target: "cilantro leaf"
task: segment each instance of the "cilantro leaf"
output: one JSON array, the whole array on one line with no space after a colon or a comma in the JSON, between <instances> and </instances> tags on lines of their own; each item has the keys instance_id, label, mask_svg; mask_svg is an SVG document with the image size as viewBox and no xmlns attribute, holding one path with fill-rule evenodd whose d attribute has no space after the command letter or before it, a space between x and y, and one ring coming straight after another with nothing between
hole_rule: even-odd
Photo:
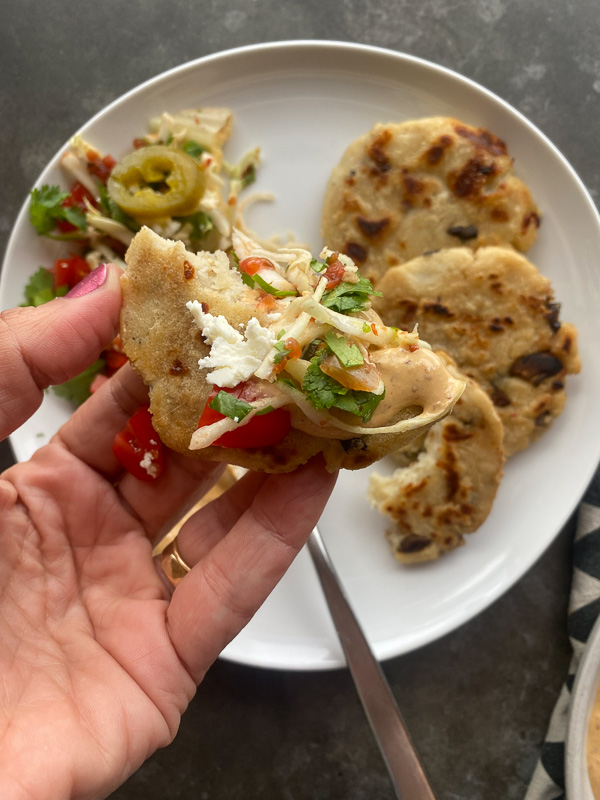
<instances>
[{"instance_id":1,"label":"cilantro leaf","mask_svg":"<svg viewBox=\"0 0 600 800\"><path fill-rule=\"evenodd\" d=\"M321 300L321 304L326 307L343 314L349 314L363 310L367 307L370 295L377 296L382 296L380 292L376 292L368 279L361 276L357 283L351 283L347 281L343 281L331 290L324 292L323 296Z\"/></svg>"},{"instance_id":2,"label":"cilantro leaf","mask_svg":"<svg viewBox=\"0 0 600 800\"><path fill-rule=\"evenodd\" d=\"M313 270L315 272L319 274L323 272L327 269L327 264L313 257L310 262L310 266Z\"/></svg>"},{"instance_id":3,"label":"cilantro leaf","mask_svg":"<svg viewBox=\"0 0 600 800\"><path fill-rule=\"evenodd\" d=\"M190 236L191 240L197 242L201 240L211 232L214 228L214 224L210 216L203 212L198 212L189 216L176 218L184 224L189 223L191 226L191 232Z\"/></svg>"},{"instance_id":4,"label":"cilantro leaf","mask_svg":"<svg viewBox=\"0 0 600 800\"><path fill-rule=\"evenodd\" d=\"M346 394L337 398L335 403L335 407L361 417L364 423L369 422L373 415L375 410L385 395L385 393L379 395L369 392L357 390L351 390Z\"/></svg>"},{"instance_id":5,"label":"cilantro leaf","mask_svg":"<svg viewBox=\"0 0 600 800\"><path fill-rule=\"evenodd\" d=\"M302 390L306 395L310 403L318 410L329 408L334 405L338 396L346 394L349 390L334 379L324 373L320 368L320 364L322 360L321 356L316 356L311 359L310 365L305 373L302 385Z\"/></svg>"},{"instance_id":6,"label":"cilantro leaf","mask_svg":"<svg viewBox=\"0 0 600 800\"><path fill-rule=\"evenodd\" d=\"M66 221L81 231L87 230L87 222L85 212L77 206L62 206L63 201L69 197L69 193L63 191L57 186L44 185L40 188L33 189L30 194L29 217L38 234L60 239L67 238L73 238L69 234L65 235L53 236L52 233L56 226L57 221Z\"/></svg>"},{"instance_id":7,"label":"cilantro leaf","mask_svg":"<svg viewBox=\"0 0 600 800\"><path fill-rule=\"evenodd\" d=\"M331 351L336 355L343 367L348 368L357 367L364 364L364 359L362 354L356 345L351 343L343 336L337 334L331 330L326 333L324 338Z\"/></svg>"},{"instance_id":8,"label":"cilantro leaf","mask_svg":"<svg viewBox=\"0 0 600 800\"><path fill-rule=\"evenodd\" d=\"M81 405L91 394L91 385L94 378L106 367L106 361L99 359L88 367L76 377L64 383L52 387L55 394L68 400L77 406Z\"/></svg>"},{"instance_id":9,"label":"cilantro leaf","mask_svg":"<svg viewBox=\"0 0 600 800\"><path fill-rule=\"evenodd\" d=\"M195 159L199 160L206 149L198 143L192 140L189 140L184 143L182 147L183 152Z\"/></svg>"},{"instance_id":10,"label":"cilantro leaf","mask_svg":"<svg viewBox=\"0 0 600 800\"><path fill-rule=\"evenodd\" d=\"M110 196L106 188L103 184L99 184L98 190L99 190L100 201L102 210L106 216L120 223L133 232L139 231L141 226L134 218L129 215L118 206Z\"/></svg>"},{"instance_id":11,"label":"cilantro leaf","mask_svg":"<svg viewBox=\"0 0 600 800\"><path fill-rule=\"evenodd\" d=\"M274 364L280 364L286 356L291 353L291 349L286 348L284 341L278 341L273 345L274 349L278 351L273 358Z\"/></svg>"},{"instance_id":12,"label":"cilantro leaf","mask_svg":"<svg viewBox=\"0 0 600 800\"><path fill-rule=\"evenodd\" d=\"M318 410L335 407L361 417L363 422L368 422L372 417L377 406L384 396L362 391L348 389L334 379L324 373L320 368L322 357L318 355L311 359L310 365L306 371L302 385L302 390L311 404Z\"/></svg>"},{"instance_id":13,"label":"cilantro leaf","mask_svg":"<svg viewBox=\"0 0 600 800\"><path fill-rule=\"evenodd\" d=\"M54 278L52 272L44 267L40 267L37 272L32 275L24 289L25 301L20 305L25 306L38 306L48 302L58 296L62 296L66 294L68 290L68 286L64 286L54 289Z\"/></svg>"},{"instance_id":14,"label":"cilantro leaf","mask_svg":"<svg viewBox=\"0 0 600 800\"><path fill-rule=\"evenodd\" d=\"M235 397L235 396L225 391L219 391L218 393L209 404L210 408L232 419L236 422L239 422L253 410L253 407L248 403Z\"/></svg>"},{"instance_id":15,"label":"cilantro leaf","mask_svg":"<svg viewBox=\"0 0 600 800\"><path fill-rule=\"evenodd\" d=\"M40 189L36 188L31 191L30 196L29 218L31 222L40 235L47 235L53 230L57 219L63 219L65 209L60 205L68 196L68 192L64 192L57 186L44 185Z\"/></svg>"}]
</instances>

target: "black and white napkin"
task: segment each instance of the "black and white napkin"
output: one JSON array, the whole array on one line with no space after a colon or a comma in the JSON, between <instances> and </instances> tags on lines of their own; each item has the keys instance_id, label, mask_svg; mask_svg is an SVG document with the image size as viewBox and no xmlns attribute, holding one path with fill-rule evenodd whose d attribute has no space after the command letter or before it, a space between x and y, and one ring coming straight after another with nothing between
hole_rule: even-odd
<instances>
[{"instance_id":1,"label":"black and white napkin","mask_svg":"<svg viewBox=\"0 0 600 800\"><path fill-rule=\"evenodd\" d=\"M540 758L524 800L565 800L565 742L572 689L578 667L589 635L600 612L600 467L583 498L578 514L577 526L573 550L573 577L569 604L568 633L573 650L569 671L551 718Z\"/></svg>"}]
</instances>

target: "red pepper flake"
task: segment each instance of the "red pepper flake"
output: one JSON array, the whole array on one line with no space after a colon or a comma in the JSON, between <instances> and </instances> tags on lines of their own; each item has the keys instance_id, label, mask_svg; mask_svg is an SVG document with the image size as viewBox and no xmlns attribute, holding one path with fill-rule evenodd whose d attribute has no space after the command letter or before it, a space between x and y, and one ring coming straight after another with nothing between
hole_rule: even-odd
<instances>
[{"instance_id":1,"label":"red pepper flake","mask_svg":"<svg viewBox=\"0 0 600 800\"><path fill-rule=\"evenodd\" d=\"M371 330L373 334L373 335L378 336L378 332L375 323L371 323Z\"/></svg>"}]
</instances>

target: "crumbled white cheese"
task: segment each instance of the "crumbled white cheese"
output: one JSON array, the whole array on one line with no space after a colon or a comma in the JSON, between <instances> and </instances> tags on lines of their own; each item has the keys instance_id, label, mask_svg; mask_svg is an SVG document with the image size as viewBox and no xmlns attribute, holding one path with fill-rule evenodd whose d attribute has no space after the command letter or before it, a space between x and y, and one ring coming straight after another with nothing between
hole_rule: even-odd
<instances>
[{"instance_id":1,"label":"crumbled white cheese","mask_svg":"<svg viewBox=\"0 0 600 800\"><path fill-rule=\"evenodd\" d=\"M216 316L202 310L202 305L197 301L189 301L187 305L211 350L208 356L199 360L199 367L214 370L207 375L207 381L221 387L232 387L249 378L258 368L276 340L275 335L269 330L261 326L257 318L251 318L246 326L245 335L234 329L222 315Z\"/></svg>"},{"instance_id":2,"label":"crumbled white cheese","mask_svg":"<svg viewBox=\"0 0 600 800\"><path fill-rule=\"evenodd\" d=\"M158 473L158 469L157 464L153 463L152 454L150 451L146 451L143 458L140 462L140 466L147 472L150 477L156 478Z\"/></svg>"}]
</instances>

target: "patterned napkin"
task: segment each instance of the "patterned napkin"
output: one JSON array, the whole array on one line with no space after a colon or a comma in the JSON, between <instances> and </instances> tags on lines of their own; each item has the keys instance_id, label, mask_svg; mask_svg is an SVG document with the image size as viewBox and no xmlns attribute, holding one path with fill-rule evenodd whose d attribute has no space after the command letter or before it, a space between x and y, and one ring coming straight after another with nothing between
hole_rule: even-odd
<instances>
[{"instance_id":1,"label":"patterned napkin","mask_svg":"<svg viewBox=\"0 0 600 800\"><path fill-rule=\"evenodd\" d=\"M565 800L565 743L571 692L579 664L590 632L600 612L600 467L583 498L579 511L573 553L573 575L569 607L568 632L573 651L568 675L552 715L541 756L524 800Z\"/></svg>"}]
</instances>

